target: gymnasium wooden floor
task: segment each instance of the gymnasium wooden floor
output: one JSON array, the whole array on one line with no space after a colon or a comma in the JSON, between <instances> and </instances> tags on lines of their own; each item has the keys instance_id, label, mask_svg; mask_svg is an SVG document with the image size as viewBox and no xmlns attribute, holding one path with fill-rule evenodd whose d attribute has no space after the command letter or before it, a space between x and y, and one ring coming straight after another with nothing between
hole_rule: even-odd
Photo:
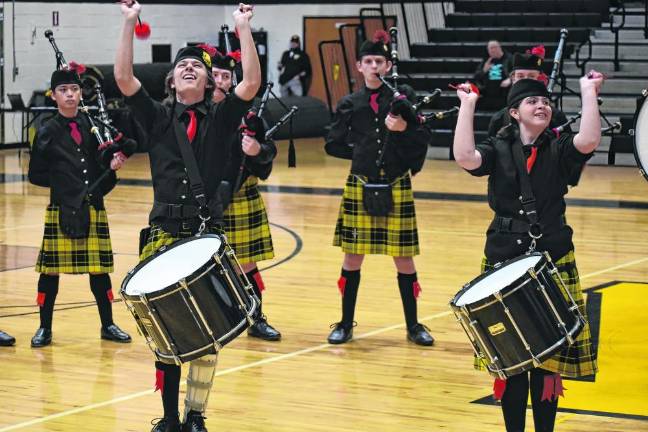
<instances>
[{"instance_id":1,"label":"gymnasium wooden floor","mask_svg":"<svg viewBox=\"0 0 648 432\"><path fill-rule=\"evenodd\" d=\"M339 320L340 299L336 285L343 254L330 243L349 162L324 156L321 139L299 141L297 169L286 168L285 145L263 195L270 215L277 257L261 265L267 288L264 309L271 323L284 333L281 343L269 343L241 336L222 351L207 416L210 431L346 431L503 431L500 408L490 403L491 377L472 369L472 352L465 336L447 307L450 298L479 272L485 229L492 215L484 200L485 180L473 178L448 161L429 161L414 181L422 253L416 260L423 293L419 303L419 319L431 328L436 346L424 349L406 341L394 266L387 257L368 257L364 264L356 317L358 324L353 342L339 347L326 344L330 324ZM114 305L115 321L134 336L133 344L123 345L100 341L98 317L86 276L63 276L54 319L54 344L44 349L30 349L29 342L39 323L34 303L37 275L32 269L41 240L44 209L49 191L29 185L23 178L29 156L6 151L0 155L0 277L0 328L18 337L16 347L0 349L0 431L149 431L151 419L161 414L160 396L152 392L154 380L153 359L122 302ZM598 329L599 374L594 381L566 381L566 397L560 401L556 431L648 431L648 185L635 168L587 167L580 186L571 191L567 217L575 232L576 254L584 290L602 306L592 319ZM119 173L124 182L106 199L116 264L113 282L117 289L125 273L137 263L137 231L145 225L152 198L147 159L139 154ZM532 416L528 410L527 429L532 431Z\"/></svg>"}]
</instances>

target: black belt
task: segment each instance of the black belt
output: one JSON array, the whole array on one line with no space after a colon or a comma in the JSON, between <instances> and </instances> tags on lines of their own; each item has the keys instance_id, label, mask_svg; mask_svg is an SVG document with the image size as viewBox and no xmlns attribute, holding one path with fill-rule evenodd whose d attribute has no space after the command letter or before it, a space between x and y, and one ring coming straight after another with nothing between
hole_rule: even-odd
<instances>
[{"instance_id":1,"label":"black belt","mask_svg":"<svg viewBox=\"0 0 648 432\"><path fill-rule=\"evenodd\" d=\"M530 225L528 222L512 218L506 217L496 216L491 223L488 230L493 230L497 232L508 233L528 233L530 229ZM561 215L559 222L548 225L542 225L541 229L542 233L546 234L557 231L567 225L565 215Z\"/></svg>"},{"instance_id":2,"label":"black belt","mask_svg":"<svg viewBox=\"0 0 648 432\"><path fill-rule=\"evenodd\" d=\"M170 204L154 201L153 208L150 215L151 219L161 218L174 219L189 219L198 217L199 211L199 206L180 204Z\"/></svg>"}]
</instances>

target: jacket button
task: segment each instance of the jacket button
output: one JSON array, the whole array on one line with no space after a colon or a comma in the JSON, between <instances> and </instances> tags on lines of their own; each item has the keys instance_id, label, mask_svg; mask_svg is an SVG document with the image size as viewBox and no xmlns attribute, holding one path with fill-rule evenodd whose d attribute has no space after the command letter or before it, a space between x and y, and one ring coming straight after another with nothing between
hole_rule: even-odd
<instances>
[{"instance_id":1,"label":"jacket button","mask_svg":"<svg viewBox=\"0 0 648 432\"><path fill-rule=\"evenodd\" d=\"M84 174L87 173L87 169L84 169L83 172Z\"/></svg>"},{"instance_id":2,"label":"jacket button","mask_svg":"<svg viewBox=\"0 0 648 432\"><path fill-rule=\"evenodd\" d=\"M182 182L183 184L187 184L187 180L185 179L183 179Z\"/></svg>"},{"instance_id":3,"label":"jacket button","mask_svg":"<svg viewBox=\"0 0 648 432\"><path fill-rule=\"evenodd\" d=\"M524 214L524 211L523 210L519 210L519 214L522 215Z\"/></svg>"},{"instance_id":4,"label":"jacket button","mask_svg":"<svg viewBox=\"0 0 648 432\"><path fill-rule=\"evenodd\" d=\"M182 194L181 199L185 200L183 199L186 199L186 197L187 196L183 195Z\"/></svg>"},{"instance_id":5,"label":"jacket button","mask_svg":"<svg viewBox=\"0 0 648 432\"><path fill-rule=\"evenodd\" d=\"M377 133L381 131L380 130L379 128L376 128L376 131Z\"/></svg>"},{"instance_id":6,"label":"jacket button","mask_svg":"<svg viewBox=\"0 0 648 432\"><path fill-rule=\"evenodd\" d=\"M87 185L89 183L88 180L86 180L83 182Z\"/></svg>"},{"instance_id":7,"label":"jacket button","mask_svg":"<svg viewBox=\"0 0 648 432\"><path fill-rule=\"evenodd\" d=\"M83 158L79 161L84 162L85 162L85 159Z\"/></svg>"},{"instance_id":8,"label":"jacket button","mask_svg":"<svg viewBox=\"0 0 648 432\"><path fill-rule=\"evenodd\" d=\"M380 138L379 140L378 138L377 143L379 143L380 145L381 141Z\"/></svg>"}]
</instances>

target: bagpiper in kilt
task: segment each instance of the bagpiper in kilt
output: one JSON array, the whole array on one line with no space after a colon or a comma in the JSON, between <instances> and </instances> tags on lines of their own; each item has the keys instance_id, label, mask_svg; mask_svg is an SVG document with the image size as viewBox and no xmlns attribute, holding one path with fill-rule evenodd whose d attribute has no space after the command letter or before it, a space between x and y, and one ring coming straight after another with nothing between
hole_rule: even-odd
<instances>
[{"instance_id":1,"label":"bagpiper in kilt","mask_svg":"<svg viewBox=\"0 0 648 432\"><path fill-rule=\"evenodd\" d=\"M155 253L160 247L174 243L179 239L199 233L203 221L208 232L218 231L223 218L223 182L226 178L226 167L230 157L230 138L238 128L260 85L260 67L251 32L252 6L241 4L233 14L240 40L242 61L245 78L223 102L215 104L211 100L216 87L211 72L212 61L211 54L206 46L189 46L178 50L171 70L164 81L168 97L164 104L153 100L133 74L133 33L142 6L135 1L123 0L121 6L124 18L115 65L115 76L117 84L132 112L148 138L147 145L141 147L149 154L154 193L154 206L149 216L150 230L144 230L140 237L140 258L144 259ZM183 423L178 413L181 366L156 361L156 387L161 393L164 416L155 423L152 432L207 432L204 417L215 373L218 355L210 354L191 361L189 366ZM186 164L180 146L192 150L197 170ZM190 182L190 176L200 178L204 194L196 192L201 186ZM204 197L210 218L205 220L205 207L200 206ZM186 138L181 134L186 128Z\"/></svg>"},{"instance_id":2,"label":"bagpiper in kilt","mask_svg":"<svg viewBox=\"0 0 648 432\"><path fill-rule=\"evenodd\" d=\"M50 202L45 213L44 234L35 269L39 274L37 301L39 306L40 324L31 342L32 347L44 347L52 342L52 321L55 302L59 286L59 274L89 274L91 290L96 300L101 322L100 338L118 342L130 342L131 337L114 324L112 316L112 287L109 275L113 270L113 259L107 215L102 198L115 186L116 178L113 170L94 190L89 189L99 178L107 163L117 170L123 163L122 155L115 155L111 161L100 161L99 142L90 133L91 126L85 114L79 113L80 84L76 70L57 70L51 76L52 97L57 103L58 113L39 128L35 137L29 165L29 181L36 185L50 188Z\"/></svg>"},{"instance_id":3,"label":"bagpiper in kilt","mask_svg":"<svg viewBox=\"0 0 648 432\"><path fill-rule=\"evenodd\" d=\"M363 74L365 85L362 89L342 98L337 106L330 132L326 139L326 152L331 156L351 160L351 170L345 186L336 226L333 244L341 247L345 255L338 284L342 299L342 319L333 325L328 341L333 344L345 343L352 338L356 298L359 286L361 265L366 254L382 254L392 256L397 270L397 277L407 328L407 338L418 345L432 345L434 341L427 328L418 322L416 301L421 291L413 259L419 252L418 236L410 173L415 174L420 171L424 162L430 137L413 115L395 115L391 112L413 113L412 104L416 99L412 87L404 86L397 88L401 95L397 99L390 89L382 83L377 75L384 76L391 68L385 32L377 32L373 40L364 42L358 53L357 69Z\"/></svg>"},{"instance_id":4,"label":"bagpiper in kilt","mask_svg":"<svg viewBox=\"0 0 648 432\"><path fill-rule=\"evenodd\" d=\"M518 257L531 250L545 251L553 258L559 274L581 313L585 317L585 307L574 256L573 231L566 221L565 215L566 205L564 198L570 185L575 186L580 178L579 174L600 143L601 131L598 109L597 95L603 80L603 75L594 71L580 80L583 114L580 132L576 135L569 133L558 136L548 130L553 111L547 90L542 82L532 79L522 79L513 84L507 100L508 110L512 122L495 136L475 146L471 117L474 113L477 97L467 84L459 86L457 93L461 101L453 148L456 162L474 176L488 176L488 201L496 216L487 231L482 271L490 270L493 265ZM585 325L572 345L563 349L535 368L494 382L495 399L501 399L504 419L508 431L524 430L527 401L530 393L536 430L553 431L559 396L563 394L561 375L572 377L581 377L597 373L596 353L592 344L589 326ZM484 369L484 364L475 358L475 368Z\"/></svg>"},{"instance_id":5,"label":"bagpiper in kilt","mask_svg":"<svg viewBox=\"0 0 648 432\"><path fill-rule=\"evenodd\" d=\"M265 140L265 121L256 115L257 109L252 109L244 116L241 129L231 136L231 157L229 161L227 178L233 189L231 200L224 213L224 229L230 245L234 250L240 263L258 298L262 300L262 294L266 286L256 263L274 257L274 253L269 223L264 203L257 186L259 179L266 180L271 173L273 161L278 151L272 139ZM239 56L236 52L221 54L213 47L212 62L212 73L216 86L213 98L214 103L220 103L228 93L232 92L233 80ZM282 334L267 322L267 318L261 310L259 318L248 330L248 335L269 341L279 341Z\"/></svg>"}]
</instances>

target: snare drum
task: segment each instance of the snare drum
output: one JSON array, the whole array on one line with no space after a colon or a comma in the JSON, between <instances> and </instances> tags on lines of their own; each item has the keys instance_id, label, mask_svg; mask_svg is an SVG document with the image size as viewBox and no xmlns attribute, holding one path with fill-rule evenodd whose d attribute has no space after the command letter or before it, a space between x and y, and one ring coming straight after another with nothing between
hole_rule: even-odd
<instances>
[{"instance_id":1,"label":"snare drum","mask_svg":"<svg viewBox=\"0 0 648 432\"><path fill-rule=\"evenodd\" d=\"M222 236L208 234L184 239L161 249L131 270L123 281L120 293L137 324L149 347L161 362L180 364L216 352L239 335L252 324L259 308L259 299L254 295L251 285L242 270L233 251Z\"/></svg>"},{"instance_id":2,"label":"snare drum","mask_svg":"<svg viewBox=\"0 0 648 432\"><path fill-rule=\"evenodd\" d=\"M648 179L648 104L645 103L648 96L648 89L644 89L641 96L637 101L637 107L634 119L634 128L631 132L634 136L634 153L636 161L641 173L647 181Z\"/></svg>"},{"instance_id":3,"label":"snare drum","mask_svg":"<svg viewBox=\"0 0 648 432\"><path fill-rule=\"evenodd\" d=\"M572 344L584 326L585 320L547 253L534 252L508 261L481 275L466 285L451 301L450 306L467 335L478 357L484 361L490 374L503 379L537 367L564 347Z\"/></svg>"}]
</instances>

